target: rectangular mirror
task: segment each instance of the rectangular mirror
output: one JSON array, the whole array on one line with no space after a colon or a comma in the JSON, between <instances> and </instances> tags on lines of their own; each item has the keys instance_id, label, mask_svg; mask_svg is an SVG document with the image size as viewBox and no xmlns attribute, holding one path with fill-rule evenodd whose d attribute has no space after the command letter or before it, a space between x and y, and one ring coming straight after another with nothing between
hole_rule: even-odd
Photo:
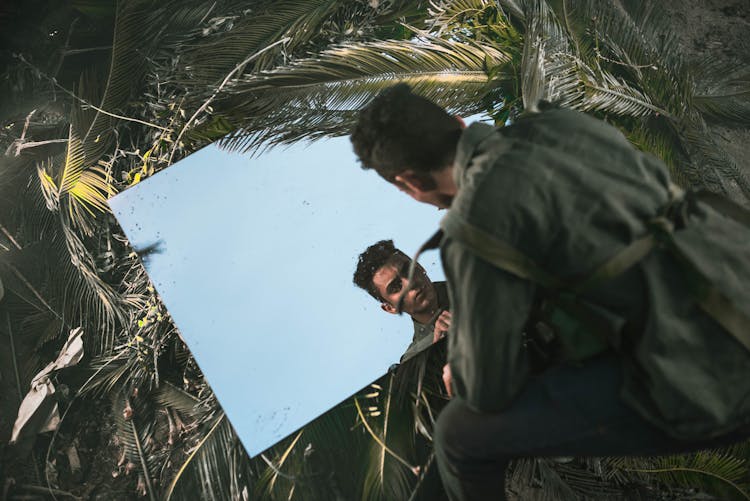
<instances>
[{"instance_id":1,"label":"rectangular mirror","mask_svg":"<svg viewBox=\"0 0 750 501\"><path fill-rule=\"evenodd\" d=\"M108 202L134 249L140 254L152 282L251 457L257 455L379 377L400 358L412 340L414 329L409 316L389 315L382 311L379 302L351 283L358 257L370 244L389 238L409 256L435 231L442 213L431 207L418 204L369 171L361 170L346 137L270 150L256 157L227 152L212 144L114 197ZM431 280L444 280L437 252L430 252L420 260Z\"/></svg>"}]
</instances>

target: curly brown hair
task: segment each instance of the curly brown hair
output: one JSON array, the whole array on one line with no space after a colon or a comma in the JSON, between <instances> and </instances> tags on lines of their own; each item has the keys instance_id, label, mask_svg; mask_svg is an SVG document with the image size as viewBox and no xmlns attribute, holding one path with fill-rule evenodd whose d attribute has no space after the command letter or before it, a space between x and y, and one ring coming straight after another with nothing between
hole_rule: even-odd
<instances>
[{"instance_id":1,"label":"curly brown hair","mask_svg":"<svg viewBox=\"0 0 750 501\"><path fill-rule=\"evenodd\" d=\"M365 290L374 298L379 301L384 301L375 287L373 281L373 277L377 270L395 259L401 258L409 260L408 256L400 250L396 248L392 240L381 240L369 246L358 258L357 266L353 278L353 282L359 287Z\"/></svg>"},{"instance_id":2,"label":"curly brown hair","mask_svg":"<svg viewBox=\"0 0 750 501\"><path fill-rule=\"evenodd\" d=\"M441 169L453 162L457 143L461 134L461 124L457 119L449 114L441 107L429 100L413 93L408 85L402 83L385 89L360 111L359 120L351 135L351 140L355 153L359 157L363 169L375 169L383 178L393 183L395 176L409 168L426 177L427 173Z\"/></svg>"}]
</instances>

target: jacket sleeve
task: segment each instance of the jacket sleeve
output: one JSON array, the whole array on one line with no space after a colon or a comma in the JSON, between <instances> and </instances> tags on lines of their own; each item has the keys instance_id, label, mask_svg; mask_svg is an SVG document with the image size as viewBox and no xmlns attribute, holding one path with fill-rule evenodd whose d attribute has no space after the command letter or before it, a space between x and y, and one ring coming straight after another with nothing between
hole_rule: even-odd
<instances>
[{"instance_id":1,"label":"jacket sleeve","mask_svg":"<svg viewBox=\"0 0 750 501\"><path fill-rule=\"evenodd\" d=\"M441 247L441 253L449 288L452 316L452 321L448 339L448 359L451 369L455 394L477 412L497 412L508 406L522 388L528 377L529 371L528 357L523 344L522 330L531 309L536 285L530 282L516 277L476 257L459 242L446 238Z\"/></svg>"}]
</instances>

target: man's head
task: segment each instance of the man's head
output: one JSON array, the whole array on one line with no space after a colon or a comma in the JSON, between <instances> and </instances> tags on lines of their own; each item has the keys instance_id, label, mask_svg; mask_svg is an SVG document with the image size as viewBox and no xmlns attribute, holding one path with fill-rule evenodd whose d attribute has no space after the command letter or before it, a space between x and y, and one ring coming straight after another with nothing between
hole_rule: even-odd
<instances>
[{"instance_id":1,"label":"man's head","mask_svg":"<svg viewBox=\"0 0 750 501\"><path fill-rule=\"evenodd\" d=\"M457 144L464 125L460 119L449 114L442 108L427 99L412 93L408 84L398 84L383 91L361 110L358 123L351 135L351 141L364 169L374 169L384 178L417 200L444 208L449 206L453 197L445 190L447 183L452 183L452 173L448 172L454 160Z\"/></svg>"},{"instance_id":2,"label":"man's head","mask_svg":"<svg viewBox=\"0 0 750 501\"><path fill-rule=\"evenodd\" d=\"M397 313L397 305L399 297L403 289L409 286L407 278L409 266L412 261L404 253L395 247L392 240L382 240L368 247L359 257L353 280L356 285L365 290L373 297L380 302L383 310L390 313ZM422 323L436 312L438 308L437 291L422 267L417 265L413 283L404 300L403 311Z\"/></svg>"}]
</instances>

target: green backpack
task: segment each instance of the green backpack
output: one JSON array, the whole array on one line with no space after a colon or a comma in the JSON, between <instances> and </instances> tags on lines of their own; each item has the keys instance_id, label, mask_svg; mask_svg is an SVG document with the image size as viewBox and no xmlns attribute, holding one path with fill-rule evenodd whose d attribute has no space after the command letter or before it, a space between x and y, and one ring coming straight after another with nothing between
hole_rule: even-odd
<instances>
[{"instance_id":1,"label":"green backpack","mask_svg":"<svg viewBox=\"0 0 750 501\"><path fill-rule=\"evenodd\" d=\"M655 217L648 222L645 234L624 247L581 279L571 283L548 273L527 256L495 236L469 223L456 213L450 211L441 223L441 228L419 251L412 264L424 250L437 248L445 235L459 242L478 257L502 270L539 285L542 299L532 313L527 328L532 337L539 332L548 339L559 340L563 351L551 363L582 361L612 347L619 349L621 340L628 336L625 318L582 299L581 294L593 286L615 278L637 264L658 245L673 257L687 279L689 292L702 310L745 349L742 358L750 359L750 319L745 312L731 302L708 277L703 274L674 240L675 223L681 223L681 212L694 203L704 203L723 216L750 230L750 214L743 208L717 195L705 192L684 192L676 187L671 187L671 202ZM649 389L644 389L657 403L658 411L640 406L642 402L623 395L645 417L676 437L688 439L717 435L730 431L746 419L750 404L739 395L750 388L748 384L739 385L732 404L724 403L719 395L708 395L702 387L692 396L688 385L703 383L690 378L690 360L682 358L678 363L683 372L672 371L666 379L645 381ZM678 392L674 392L669 378L680 378ZM659 364L660 354L655 354L648 362ZM680 333L668 333L671 338Z\"/></svg>"},{"instance_id":2,"label":"green backpack","mask_svg":"<svg viewBox=\"0 0 750 501\"><path fill-rule=\"evenodd\" d=\"M445 234L460 242L478 257L509 273L538 284L545 292L540 305L533 316L553 326L568 351L567 360L579 361L602 351L606 345L619 346L625 319L613 313L581 299L579 295L593 286L614 278L629 269L650 253L657 243L664 245L682 266L690 285L690 292L702 309L750 352L750 319L719 291L676 246L672 245L673 221L687 197L703 201L725 216L736 220L750 229L750 212L728 200L709 192L685 192L673 185L670 189L672 199L663 212L648 223L649 232L622 249L582 279L575 282L567 282L544 271L529 258L498 238L464 220L457 213L449 212L441 222L440 238ZM591 336L591 332L598 333L599 343ZM437 233L428 243L438 240Z\"/></svg>"}]
</instances>

